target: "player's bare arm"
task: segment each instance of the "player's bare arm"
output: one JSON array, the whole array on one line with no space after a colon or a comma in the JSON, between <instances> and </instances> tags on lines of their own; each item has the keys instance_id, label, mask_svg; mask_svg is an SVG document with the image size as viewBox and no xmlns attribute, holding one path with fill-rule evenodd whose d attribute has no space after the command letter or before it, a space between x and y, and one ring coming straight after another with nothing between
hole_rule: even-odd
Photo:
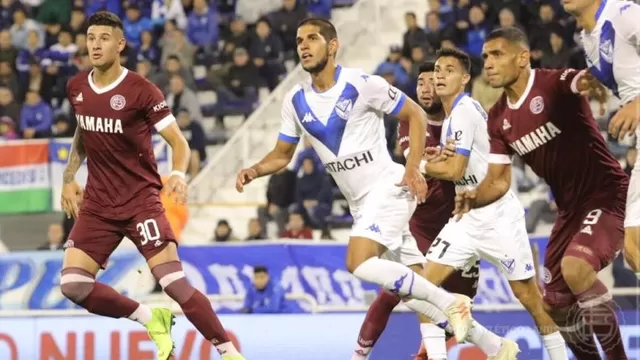
<instances>
[{"instance_id":1,"label":"player's bare arm","mask_svg":"<svg viewBox=\"0 0 640 360\"><path fill-rule=\"evenodd\" d=\"M282 140L278 140L273 150L268 153L263 159L249 168L242 169L238 172L236 182L236 188L238 192L243 192L244 185L250 183L253 179L275 173L289 164L292 159L298 143L290 143Z\"/></svg>"},{"instance_id":2,"label":"player's bare arm","mask_svg":"<svg viewBox=\"0 0 640 360\"><path fill-rule=\"evenodd\" d=\"M472 209L486 206L496 201L505 195L509 191L511 184L511 164L502 164L490 163L488 167L488 171L486 176L476 189L456 193L454 213L458 218Z\"/></svg>"},{"instance_id":3,"label":"player's bare arm","mask_svg":"<svg viewBox=\"0 0 640 360\"><path fill-rule=\"evenodd\" d=\"M460 180L464 175L468 162L469 157L462 154L454 154L452 157L446 157L443 161L427 162L423 170L429 176L442 180L452 181L454 182Z\"/></svg>"},{"instance_id":4,"label":"player's bare arm","mask_svg":"<svg viewBox=\"0 0 640 360\"><path fill-rule=\"evenodd\" d=\"M159 132L172 149L172 171L170 176L163 188L163 192L167 193L169 197L174 196L174 202L182 204L186 204L188 197L188 189L185 177L186 172L189 166L190 160L190 149L187 141L178 126L176 122L173 122Z\"/></svg>"},{"instance_id":5,"label":"player's bare arm","mask_svg":"<svg viewBox=\"0 0 640 360\"><path fill-rule=\"evenodd\" d=\"M633 133L636 129L640 120L640 97L638 97L633 100L622 107L612 118L609 124L609 131L613 138L622 139L628 134Z\"/></svg>"},{"instance_id":6,"label":"player's bare arm","mask_svg":"<svg viewBox=\"0 0 640 360\"><path fill-rule=\"evenodd\" d=\"M399 185L408 187L413 196L416 196L419 203L423 203L426 200L427 190L426 180L420 171L420 167L425 147L426 120L427 120L426 114L422 108L411 99L407 99L401 109L397 116L400 121L407 121L409 125L409 153L406 158L405 173L402 181Z\"/></svg>"},{"instance_id":7,"label":"player's bare arm","mask_svg":"<svg viewBox=\"0 0 640 360\"><path fill-rule=\"evenodd\" d=\"M68 218L77 218L79 211L79 200L81 200L83 191L80 185L75 181L75 176L86 157L86 152L83 144L81 128L78 126L73 137L72 146L67 165L63 173L63 187L61 197L61 205Z\"/></svg>"}]
</instances>

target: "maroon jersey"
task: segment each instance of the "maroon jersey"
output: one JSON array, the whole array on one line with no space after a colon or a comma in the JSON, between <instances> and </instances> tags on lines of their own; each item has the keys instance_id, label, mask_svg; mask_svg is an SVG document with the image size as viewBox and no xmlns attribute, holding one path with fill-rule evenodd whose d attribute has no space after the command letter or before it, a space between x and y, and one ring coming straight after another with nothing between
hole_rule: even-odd
<instances>
[{"instance_id":1,"label":"maroon jersey","mask_svg":"<svg viewBox=\"0 0 640 360\"><path fill-rule=\"evenodd\" d=\"M163 94L155 85L136 73L124 69L120 77L112 84L104 88L97 88L93 82L89 71L84 71L71 78L67 85L67 96L73 108L82 137L82 142L87 156L88 176L82 209L103 217L113 219L127 219L146 211L162 210L159 194L162 187L161 179L158 173L151 139L154 129L159 131L176 120L165 102Z\"/></svg>"},{"instance_id":2,"label":"maroon jersey","mask_svg":"<svg viewBox=\"0 0 640 360\"><path fill-rule=\"evenodd\" d=\"M430 241L435 240L442 227L447 223L451 216L454 206L455 188L452 182L429 178L427 182L429 192L425 202L418 205L412 217L411 222L413 226L420 227L421 232L427 234ZM442 128L442 122L437 122L429 120L428 122L426 138L426 146L431 147L440 146L439 142ZM409 126L408 122L400 122L398 130L398 142L405 155L409 152Z\"/></svg>"},{"instance_id":3,"label":"maroon jersey","mask_svg":"<svg viewBox=\"0 0 640 360\"><path fill-rule=\"evenodd\" d=\"M628 178L615 158L610 152L594 120L587 100L576 94L575 84L577 80L578 71L570 69L558 70L532 70L525 92L516 104L510 104L505 93L489 112L488 127L491 148L490 163L510 163L510 155L518 154L530 166L537 175L545 180L550 187L560 212L580 211L584 205L596 203L605 208L626 193Z\"/></svg>"}]
</instances>

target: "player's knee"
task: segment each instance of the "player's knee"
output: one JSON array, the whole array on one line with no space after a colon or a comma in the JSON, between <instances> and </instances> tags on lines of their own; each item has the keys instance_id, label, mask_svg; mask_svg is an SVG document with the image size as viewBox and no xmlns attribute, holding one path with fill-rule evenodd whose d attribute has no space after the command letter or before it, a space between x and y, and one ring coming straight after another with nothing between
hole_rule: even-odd
<instances>
[{"instance_id":1,"label":"player's knee","mask_svg":"<svg viewBox=\"0 0 640 360\"><path fill-rule=\"evenodd\" d=\"M640 272L640 227L630 227L625 229L624 257L627 262L634 272Z\"/></svg>"},{"instance_id":2,"label":"player's knee","mask_svg":"<svg viewBox=\"0 0 640 360\"><path fill-rule=\"evenodd\" d=\"M594 281L596 276L595 270L593 268L588 262L580 258L572 256L563 256L561 263L561 273L566 283L572 288L579 284L590 283Z\"/></svg>"},{"instance_id":3,"label":"player's knee","mask_svg":"<svg viewBox=\"0 0 640 360\"><path fill-rule=\"evenodd\" d=\"M67 299L79 305L89 295L93 288L95 282L94 275L86 271L79 268L68 268L62 270L61 281L60 279L61 287L61 292Z\"/></svg>"},{"instance_id":4,"label":"player's knee","mask_svg":"<svg viewBox=\"0 0 640 360\"><path fill-rule=\"evenodd\" d=\"M178 260L165 263L154 266L151 270L152 273L166 294L169 296L179 304L183 304L189 300L192 297L196 290L186 279L181 263Z\"/></svg>"}]
</instances>

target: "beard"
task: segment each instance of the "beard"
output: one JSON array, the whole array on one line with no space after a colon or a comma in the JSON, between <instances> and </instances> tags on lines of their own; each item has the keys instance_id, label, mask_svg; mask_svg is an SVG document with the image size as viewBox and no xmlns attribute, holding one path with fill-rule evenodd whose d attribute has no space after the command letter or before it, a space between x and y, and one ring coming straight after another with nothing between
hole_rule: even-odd
<instances>
[{"instance_id":1,"label":"beard","mask_svg":"<svg viewBox=\"0 0 640 360\"><path fill-rule=\"evenodd\" d=\"M440 113L443 109L442 102L440 101L436 101L438 102L432 102L432 104L428 106L423 106L423 108L427 114L431 115L435 115Z\"/></svg>"},{"instance_id":2,"label":"beard","mask_svg":"<svg viewBox=\"0 0 640 360\"><path fill-rule=\"evenodd\" d=\"M306 68L303 64L303 69L307 72L311 74L316 74L322 71L326 66L328 62L329 54L328 50L327 48L325 55L314 65L307 67Z\"/></svg>"}]
</instances>

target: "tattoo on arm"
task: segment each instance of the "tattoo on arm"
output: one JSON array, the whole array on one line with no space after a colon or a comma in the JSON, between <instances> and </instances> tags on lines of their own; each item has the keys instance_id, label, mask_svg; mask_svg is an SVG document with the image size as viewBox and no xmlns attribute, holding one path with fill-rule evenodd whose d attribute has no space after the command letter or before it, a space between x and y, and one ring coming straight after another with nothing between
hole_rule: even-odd
<instances>
[{"instance_id":1,"label":"tattoo on arm","mask_svg":"<svg viewBox=\"0 0 640 360\"><path fill-rule=\"evenodd\" d=\"M75 132L73 139L72 145L71 152L69 156L68 162L63 174L63 183L66 184L70 183L74 181L75 175L82 163L86 157L86 153L82 141L82 135L80 127L78 127Z\"/></svg>"}]
</instances>

